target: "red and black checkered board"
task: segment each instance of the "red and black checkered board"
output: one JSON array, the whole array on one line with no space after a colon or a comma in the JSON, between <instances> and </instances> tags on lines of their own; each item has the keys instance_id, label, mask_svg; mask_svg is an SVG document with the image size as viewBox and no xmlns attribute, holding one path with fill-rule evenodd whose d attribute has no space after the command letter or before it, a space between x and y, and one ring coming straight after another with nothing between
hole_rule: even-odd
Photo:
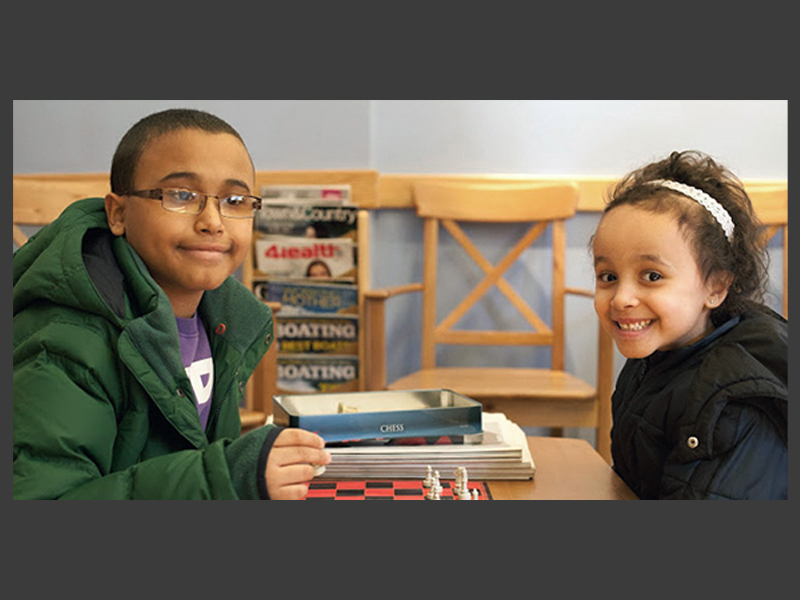
<instances>
[{"instance_id":1,"label":"red and black checkered board","mask_svg":"<svg viewBox=\"0 0 800 600\"><path fill-rule=\"evenodd\" d=\"M422 486L422 480L330 480L318 479L311 483L305 500L425 500L429 489ZM479 492L479 500L492 500L491 494L487 485L481 481L468 481L468 487L470 491L477 488ZM441 481L442 491L440 495L440 500L452 500L456 499L453 494L454 481Z\"/></svg>"}]
</instances>

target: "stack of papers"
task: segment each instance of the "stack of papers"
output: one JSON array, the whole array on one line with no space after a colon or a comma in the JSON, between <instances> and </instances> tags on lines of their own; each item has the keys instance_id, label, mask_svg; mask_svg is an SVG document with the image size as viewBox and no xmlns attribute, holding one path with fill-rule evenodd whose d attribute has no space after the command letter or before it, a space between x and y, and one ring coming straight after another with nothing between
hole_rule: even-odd
<instances>
[{"instance_id":1,"label":"stack of papers","mask_svg":"<svg viewBox=\"0 0 800 600\"><path fill-rule=\"evenodd\" d=\"M380 445L328 446L333 461L326 467L324 478L389 479L424 478L428 465L444 479L450 478L457 467L466 467L470 479L481 480L526 480L534 478L535 466L528 447L526 437L521 428L500 413L482 413L483 438L481 443L474 444L396 445Z\"/></svg>"}]
</instances>

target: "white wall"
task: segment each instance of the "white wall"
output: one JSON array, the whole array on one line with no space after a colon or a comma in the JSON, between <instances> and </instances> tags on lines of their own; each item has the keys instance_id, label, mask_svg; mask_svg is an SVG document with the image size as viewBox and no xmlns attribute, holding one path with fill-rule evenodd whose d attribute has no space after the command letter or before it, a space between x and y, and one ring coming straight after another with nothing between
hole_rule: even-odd
<instances>
[{"instance_id":1,"label":"white wall","mask_svg":"<svg viewBox=\"0 0 800 600\"><path fill-rule=\"evenodd\" d=\"M676 149L696 148L715 156L743 178L786 178L788 163L788 101L634 101L622 100L490 101L377 101L372 104L371 153L375 168L389 172L473 172L618 175Z\"/></svg>"},{"instance_id":2,"label":"white wall","mask_svg":"<svg viewBox=\"0 0 800 600\"><path fill-rule=\"evenodd\" d=\"M247 144L257 169L368 168L370 163L369 101L294 101L274 100L224 101L192 100L104 101L14 100L13 107L13 173L56 172L101 172L109 170L113 153L120 138L136 121L150 113L170 107L190 107L209 111L223 118L239 131Z\"/></svg>"},{"instance_id":3,"label":"white wall","mask_svg":"<svg viewBox=\"0 0 800 600\"><path fill-rule=\"evenodd\" d=\"M788 101L591 101L190 101L13 101L13 173L52 172L96 172L109 170L111 157L121 135L140 117L166 107L187 106L208 110L229 121L242 134L258 169L372 168L385 173L468 173L621 175L671 151L691 148L708 152L743 178L788 178ZM372 282L374 288L420 280L421 227L411 210L377 210L372 219ZM387 329L390 381L419 366L419 299L398 297L389 307ZM594 379L596 322L589 300L572 299L568 306L567 368L590 380ZM598 216L582 214L568 225L568 286L593 287L587 244ZM542 302L547 292L530 286L530 272L537 262L535 249L524 255L510 282L520 286L520 293ZM487 307L473 316L472 327L513 317L500 299L491 299ZM488 357L504 365L530 362L530 353L514 351ZM444 353L443 361L482 361L481 350ZM454 252L451 267L458 281L476 277L468 272L461 273L458 253ZM774 280L780 281L779 240L772 246ZM497 246L491 230L479 233ZM441 298L445 305L455 294Z\"/></svg>"}]
</instances>

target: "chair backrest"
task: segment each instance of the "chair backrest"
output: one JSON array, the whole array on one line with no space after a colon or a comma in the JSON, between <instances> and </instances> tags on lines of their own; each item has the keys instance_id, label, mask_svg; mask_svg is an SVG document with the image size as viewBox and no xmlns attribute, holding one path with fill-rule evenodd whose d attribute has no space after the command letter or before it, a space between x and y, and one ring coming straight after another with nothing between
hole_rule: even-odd
<instances>
[{"instance_id":1,"label":"chair backrest","mask_svg":"<svg viewBox=\"0 0 800 600\"><path fill-rule=\"evenodd\" d=\"M89 197L104 197L110 189L108 174L74 174L52 175L13 175L13 241L18 247L24 244L28 237L19 226L44 226L56 219L67 206L76 200Z\"/></svg>"},{"instance_id":2,"label":"chair backrest","mask_svg":"<svg viewBox=\"0 0 800 600\"><path fill-rule=\"evenodd\" d=\"M436 367L436 345L445 344L504 346L551 346L551 369L564 369L564 312L566 240L564 223L575 214L578 197L577 187L571 184L555 185L468 182L450 183L421 182L414 185L414 198L417 214L424 219L424 234L421 365L423 369ZM455 239L468 256L486 275L451 312L437 321L437 297L440 225ZM543 284L552 297L552 313L549 325L538 315L529 301L524 299L504 278L504 274L537 239L545 239L544 233L550 227L549 250L552 254L552 280ZM496 287L519 312L526 323L526 330L511 331L501 330L466 331L453 328L492 287ZM461 225L467 222L482 223L531 224L527 230L496 265L491 265Z\"/></svg>"},{"instance_id":3,"label":"chair backrest","mask_svg":"<svg viewBox=\"0 0 800 600\"><path fill-rule=\"evenodd\" d=\"M788 319L788 185L755 185L747 187L747 192L757 214L766 227L766 242L775 237L778 233L782 233L783 270L782 293L782 302L783 316Z\"/></svg>"}]
</instances>

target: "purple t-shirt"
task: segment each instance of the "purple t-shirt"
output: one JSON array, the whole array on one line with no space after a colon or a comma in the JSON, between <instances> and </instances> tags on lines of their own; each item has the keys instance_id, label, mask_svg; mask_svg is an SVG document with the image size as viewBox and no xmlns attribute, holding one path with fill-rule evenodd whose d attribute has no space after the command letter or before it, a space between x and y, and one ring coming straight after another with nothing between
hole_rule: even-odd
<instances>
[{"instance_id":1,"label":"purple t-shirt","mask_svg":"<svg viewBox=\"0 0 800 600\"><path fill-rule=\"evenodd\" d=\"M214 376L214 367L208 338L202 323L196 313L192 318L176 318L181 347L182 361L193 388L198 412L203 429L205 429L211 404Z\"/></svg>"}]
</instances>

